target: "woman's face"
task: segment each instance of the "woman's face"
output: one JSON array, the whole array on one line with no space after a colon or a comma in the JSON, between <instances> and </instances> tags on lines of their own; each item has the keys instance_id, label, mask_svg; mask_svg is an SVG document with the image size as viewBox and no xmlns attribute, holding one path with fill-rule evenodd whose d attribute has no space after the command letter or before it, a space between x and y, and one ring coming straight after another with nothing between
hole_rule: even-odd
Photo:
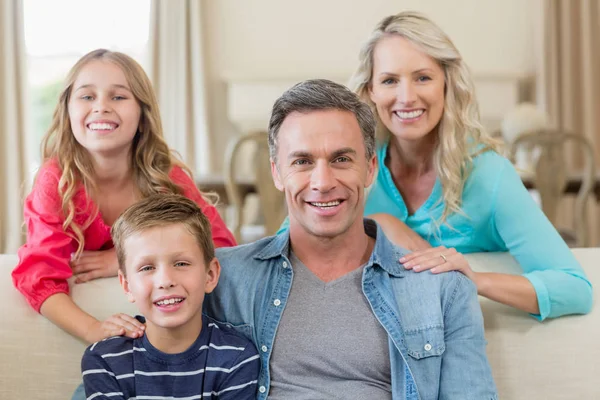
<instances>
[{"instance_id":1,"label":"woman's face","mask_svg":"<svg viewBox=\"0 0 600 400\"><path fill-rule=\"evenodd\" d=\"M375 47L373 57L373 74L369 92L370 98L376 106L377 113L382 122L393 135L398 139L410 141L420 140L435 130L443 114L445 97L444 95L445 83L444 71L440 65L410 41L398 35L391 35L381 39Z\"/></svg>"}]
</instances>

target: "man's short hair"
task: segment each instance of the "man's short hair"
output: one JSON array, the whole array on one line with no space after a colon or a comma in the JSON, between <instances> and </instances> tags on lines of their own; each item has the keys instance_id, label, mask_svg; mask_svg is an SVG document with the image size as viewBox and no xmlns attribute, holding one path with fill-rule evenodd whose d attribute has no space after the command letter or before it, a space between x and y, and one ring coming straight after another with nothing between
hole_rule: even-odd
<instances>
[{"instance_id":1,"label":"man's short hair","mask_svg":"<svg viewBox=\"0 0 600 400\"><path fill-rule=\"evenodd\" d=\"M315 79L301 82L284 92L274 103L268 129L268 137L271 160L277 161L278 135L280 127L287 116L294 112L306 112L326 110L337 110L353 112L361 129L365 146L366 159L371 159L375 153L375 133L376 123L373 113L368 105L360 100L357 95L344 86L326 79Z\"/></svg>"},{"instance_id":2,"label":"man's short hair","mask_svg":"<svg viewBox=\"0 0 600 400\"><path fill-rule=\"evenodd\" d=\"M195 202L181 195L169 194L155 194L140 201L131 206L116 220L111 229L111 234L121 271L125 274L126 270L125 262L126 258L125 243L126 239L133 235L153 228L181 224L193 235L203 253L205 263L207 267L215 255L210 222Z\"/></svg>"}]
</instances>

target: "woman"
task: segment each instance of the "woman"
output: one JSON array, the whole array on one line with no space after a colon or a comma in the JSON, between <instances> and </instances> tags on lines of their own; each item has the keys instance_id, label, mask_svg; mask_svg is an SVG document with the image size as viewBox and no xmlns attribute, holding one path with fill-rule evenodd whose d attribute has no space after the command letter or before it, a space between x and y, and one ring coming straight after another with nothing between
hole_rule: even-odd
<instances>
[{"instance_id":1,"label":"woman","mask_svg":"<svg viewBox=\"0 0 600 400\"><path fill-rule=\"evenodd\" d=\"M498 153L498 143L485 133L480 123L471 75L455 46L443 31L423 15L413 12L403 12L384 19L379 23L360 53L360 65L352 80L352 87L375 111L382 143L378 150L379 174L368 196L365 213L377 220L391 239L405 241L411 230L429 242L433 248L418 250L400 260L406 268L418 272L429 270L434 274L458 269L476 284L480 295L528 312L541 320L562 315L589 312L592 305L592 288L580 266L560 236L529 195L512 165ZM524 270L524 275L473 272L462 253L509 250Z\"/></svg>"}]
</instances>

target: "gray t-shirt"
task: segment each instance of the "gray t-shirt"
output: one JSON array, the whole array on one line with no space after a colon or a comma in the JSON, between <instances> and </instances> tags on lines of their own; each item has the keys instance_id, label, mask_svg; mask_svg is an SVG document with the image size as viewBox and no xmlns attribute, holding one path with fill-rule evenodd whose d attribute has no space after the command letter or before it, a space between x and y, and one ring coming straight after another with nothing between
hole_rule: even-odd
<instances>
[{"instance_id":1,"label":"gray t-shirt","mask_svg":"<svg viewBox=\"0 0 600 400\"><path fill-rule=\"evenodd\" d=\"M390 359L387 333L377 320L362 292L362 272L363 266L331 282L323 282L315 275L292 253L290 257L294 274L291 291L276 334L270 362L271 380L269 399L364 399L391 399Z\"/></svg>"}]
</instances>

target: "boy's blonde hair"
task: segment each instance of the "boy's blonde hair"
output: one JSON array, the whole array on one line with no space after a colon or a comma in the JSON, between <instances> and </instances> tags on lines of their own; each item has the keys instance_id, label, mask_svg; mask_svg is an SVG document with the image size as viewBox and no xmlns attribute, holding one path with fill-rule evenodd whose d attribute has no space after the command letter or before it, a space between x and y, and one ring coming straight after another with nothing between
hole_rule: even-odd
<instances>
[{"instance_id":1,"label":"boy's blonde hair","mask_svg":"<svg viewBox=\"0 0 600 400\"><path fill-rule=\"evenodd\" d=\"M126 275L126 252L124 244L127 238L135 234L154 228L179 224L183 225L196 240L203 254L207 269L215 255L210 222L195 202L181 195L165 194L156 194L146 198L129 207L117 220L111 228L111 234L121 272Z\"/></svg>"},{"instance_id":2,"label":"boy's blonde hair","mask_svg":"<svg viewBox=\"0 0 600 400\"><path fill-rule=\"evenodd\" d=\"M125 54L102 49L98 49L87 54L77 61L68 74L55 109L51 125L41 143L42 159L44 163L50 160L56 160L62 172L58 185L58 191L62 201L62 211L64 215L63 229L78 242L77 256L84 250L84 231L98 214L97 207L81 225L77 222L77 214L86 210L75 210L73 198L82 183L91 198L95 198L97 193L94 170L87 150L80 145L75 138L71 128L68 107L74 83L81 70L91 61L100 60L113 63L123 71L132 92L141 109L141 113L138 130L133 140L131 155L131 164L134 181L141 195L145 197L158 193L170 193L181 194L183 190L171 181L169 174L173 166L180 166L191 176L191 171L173 154L164 140L158 103L151 82L141 66L133 59Z\"/></svg>"},{"instance_id":3,"label":"boy's blonde hair","mask_svg":"<svg viewBox=\"0 0 600 400\"><path fill-rule=\"evenodd\" d=\"M444 111L438 129L438 144L434 153L434 167L441 182L445 207L439 223L444 223L452 213L461 213L463 188L472 166L473 156L487 150L499 151L501 142L491 137L481 125L478 106L471 74L461 55L448 36L432 21L418 12L406 11L384 18L375 28L370 37L361 50L359 58L359 65L349 85L374 111L377 122L377 132L380 139L387 139L391 134L379 117L369 95L373 77L373 55L376 46L382 38L396 35L405 38L417 46L426 54L437 62L445 73L445 100Z\"/></svg>"}]
</instances>

